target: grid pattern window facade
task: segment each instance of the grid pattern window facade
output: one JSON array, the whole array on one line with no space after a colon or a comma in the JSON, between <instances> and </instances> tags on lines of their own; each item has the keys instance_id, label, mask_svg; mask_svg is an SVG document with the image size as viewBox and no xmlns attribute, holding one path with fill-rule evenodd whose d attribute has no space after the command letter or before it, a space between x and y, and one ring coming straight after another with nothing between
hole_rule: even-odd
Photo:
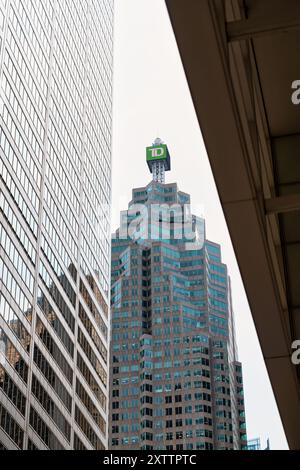
<instances>
[{"instance_id":1,"label":"grid pattern window facade","mask_svg":"<svg viewBox=\"0 0 300 470\"><path fill-rule=\"evenodd\" d=\"M109 293L111 168L113 21L113 0L44 0L2 0L0 4L0 287L0 410L1 416L0 441L6 449L90 449L107 447L108 394L107 385L108 369L107 358L109 331Z\"/></svg>"}]
</instances>

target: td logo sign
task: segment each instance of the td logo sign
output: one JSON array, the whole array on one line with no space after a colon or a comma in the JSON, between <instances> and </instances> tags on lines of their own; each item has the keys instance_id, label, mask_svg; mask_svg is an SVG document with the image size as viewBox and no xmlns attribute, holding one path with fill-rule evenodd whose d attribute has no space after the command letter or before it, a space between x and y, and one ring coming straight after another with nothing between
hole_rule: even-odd
<instances>
[{"instance_id":1,"label":"td logo sign","mask_svg":"<svg viewBox=\"0 0 300 470\"><path fill-rule=\"evenodd\" d=\"M161 145L157 146L147 147L147 161L149 162L155 160L163 160L167 158L167 152L166 145Z\"/></svg>"},{"instance_id":2,"label":"td logo sign","mask_svg":"<svg viewBox=\"0 0 300 470\"><path fill-rule=\"evenodd\" d=\"M164 149L162 147L158 147L156 148L150 149L152 159L153 158L162 157L164 154Z\"/></svg>"}]
</instances>

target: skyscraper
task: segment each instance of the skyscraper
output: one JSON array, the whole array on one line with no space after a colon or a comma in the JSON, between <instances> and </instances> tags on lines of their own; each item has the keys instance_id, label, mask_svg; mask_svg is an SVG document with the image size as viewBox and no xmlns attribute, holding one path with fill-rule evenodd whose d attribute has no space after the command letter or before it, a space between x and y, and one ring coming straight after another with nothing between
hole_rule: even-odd
<instances>
[{"instance_id":1,"label":"skyscraper","mask_svg":"<svg viewBox=\"0 0 300 470\"><path fill-rule=\"evenodd\" d=\"M177 183L165 184L165 171L170 169L170 155L167 146L158 138L151 147L147 148L147 162L154 179L145 187L134 189L127 211L122 212L120 227L112 238L112 267L111 308L112 324L110 394L110 435L109 444L111 449L152 449L156 450L247 449L247 444L241 364L237 360L230 282L226 266L222 263L220 246L205 237L205 221L191 213L189 195L178 190Z\"/></svg>"},{"instance_id":2,"label":"skyscraper","mask_svg":"<svg viewBox=\"0 0 300 470\"><path fill-rule=\"evenodd\" d=\"M108 317L110 245L109 211L111 186L111 160L113 0L44 0L2 0L0 4L0 240L0 448L5 449L102 449L107 447L108 351L109 324Z\"/></svg>"},{"instance_id":3,"label":"skyscraper","mask_svg":"<svg viewBox=\"0 0 300 470\"><path fill-rule=\"evenodd\" d=\"M261 445L260 438L256 438L248 440L247 445L247 450L261 450Z\"/></svg>"}]
</instances>

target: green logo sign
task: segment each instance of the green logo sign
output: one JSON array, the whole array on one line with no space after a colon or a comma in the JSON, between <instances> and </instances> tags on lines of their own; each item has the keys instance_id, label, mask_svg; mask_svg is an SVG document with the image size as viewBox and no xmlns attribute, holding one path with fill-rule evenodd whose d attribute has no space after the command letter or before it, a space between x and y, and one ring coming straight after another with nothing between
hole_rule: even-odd
<instances>
[{"instance_id":1,"label":"green logo sign","mask_svg":"<svg viewBox=\"0 0 300 470\"><path fill-rule=\"evenodd\" d=\"M165 144L161 144L161 145L149 147L146 148L147 156L147 162L159 160L166 160L167 158L167 147Z\"/></svg>"}]
</instances>

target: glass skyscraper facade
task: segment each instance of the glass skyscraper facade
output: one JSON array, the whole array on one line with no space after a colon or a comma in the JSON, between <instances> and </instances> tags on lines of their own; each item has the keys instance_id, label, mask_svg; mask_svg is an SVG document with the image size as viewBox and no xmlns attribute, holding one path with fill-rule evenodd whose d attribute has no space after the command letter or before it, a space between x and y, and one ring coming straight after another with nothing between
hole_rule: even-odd
<instances>
[{"instance_id":1,"label":"glass skyscraper facade","mask_svg":"<svg viewBox=\"0 0 300 470\"><path fill-rule=\"evenodd\" d=\"M0 449L105 449L108 441L108 390L109 287L110 241L109 212L111 185L112 60L113 38L113 0L1 0L0 5L0 288Z\"/></svg>"},{"instance_id":2,"label":"glass skyscraper facade","mask_svg":"<svg viewBox=\"0 0 300 470\"><path fill-rule=\"evenodd\" d=\"M255 439L248 440L247 446L247 450L261 450L261 445L260 438L253 438Z\"/></svg>"},{"instance_id":3,"label":"glass skyscraper facade","mask_svg":"<svg viewBox=\"0 0 300 470\"><path fill-rule=\"evenodd\" d=\"M205 238L205 220L193 215L190 211L190 196L178 190L177 185L153 181L145 187L135 189L127 211L122 212L120 228L112 237L112 268L111 309L112 323L110 395L110 432L109 445L111 449L186 450L247 449L247 442L241 364L237 361L230 283L226 265L222 263L220 246Z\"/></svg>"}]
</instances>

